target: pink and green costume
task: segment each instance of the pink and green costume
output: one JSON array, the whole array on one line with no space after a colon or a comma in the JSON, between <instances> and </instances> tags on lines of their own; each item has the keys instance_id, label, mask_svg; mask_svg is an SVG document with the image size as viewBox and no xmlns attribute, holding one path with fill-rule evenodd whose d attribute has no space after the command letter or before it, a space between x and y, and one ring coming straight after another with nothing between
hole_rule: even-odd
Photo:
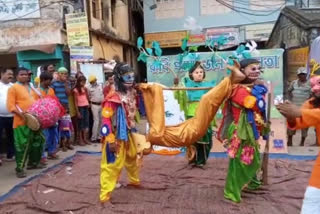
<instances>
[{"instance_id":1,"label":"pink and green costume","mask_svg":"<svg viewBox=\"0 0 320 214\"><path fill-rule=\"evenodd\" d=\"M230 159L228 172L224 192L224 197L235 202L241 202L241 190L246 187L251 190L256 189L262 184L257 178L257 173L261 166L258 141L261 135L266 140L268 136L268 125L266 121L266 104L263 96L267 93L267 88L262 85L254 85L253 87L249 87L242 85L237 85L233 90L231 96L225 103L223 111L223 119L220 129L219 127L218 137L220 141L224 142L227 148L227 152Z\"/></svg>"}]
</instances>

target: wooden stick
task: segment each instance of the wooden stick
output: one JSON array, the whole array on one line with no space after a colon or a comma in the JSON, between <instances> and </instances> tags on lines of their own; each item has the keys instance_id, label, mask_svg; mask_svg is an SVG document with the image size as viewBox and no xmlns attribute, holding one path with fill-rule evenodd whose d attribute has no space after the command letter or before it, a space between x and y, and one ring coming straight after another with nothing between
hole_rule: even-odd
<instances>
[{"instance_id":1,"label":"wooden stick","mask_svg":"<svg viewBox=\"0 0 320 214\"><path fill-rule=\"evenodd\" d=\"M269 147L270 135L266 141L266 143L263 155L261 170L262 168L262 180L264 185L268 185L268 169L269 151ZM267 114L267 120L268 124L271 118L270 114L271 112L271 93L268 93L268 97Z\"/></svg>"}]
</instances>

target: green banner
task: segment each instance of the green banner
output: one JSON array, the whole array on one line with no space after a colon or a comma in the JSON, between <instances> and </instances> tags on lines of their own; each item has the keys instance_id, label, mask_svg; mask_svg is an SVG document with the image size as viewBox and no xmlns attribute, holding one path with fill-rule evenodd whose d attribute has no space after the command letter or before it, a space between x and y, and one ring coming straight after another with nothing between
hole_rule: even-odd
<instances>
[{"instance_id":1,"label":"green banner","mask_svg":"<svg viewBox=\"0 0 320 214\"><path fill-rule=\"evenodd\" d=\"M209 52L195 53L191 53L184 57L181 66L179 55L174 55L162 56L161 59L162 65L153 64L153 58L148 58L147 65L147 76L148 82L156 82L168 86L172 86L174 77L173 72L180 78L184 77L188 71L180 67L190 67L198 60L203 62L206 74L206 81L210 81L215 80L217 84L223 79L226 74L226 65L221 58L226 58L234 53L231 51L224 52L218 52L219 57L215 57L214 62L212 59L213 53ZM260 50L252 54L253 57L259 60L263 69L263 79L271 84L271 91L274 103L282 100L283 94L283 49L268 49L264 50ZM279 112L275 108L272 104L271 115L272 118L280 118L281 116ZM169 66L172 69L168 69Z\"/></svg>"}]
</instances>

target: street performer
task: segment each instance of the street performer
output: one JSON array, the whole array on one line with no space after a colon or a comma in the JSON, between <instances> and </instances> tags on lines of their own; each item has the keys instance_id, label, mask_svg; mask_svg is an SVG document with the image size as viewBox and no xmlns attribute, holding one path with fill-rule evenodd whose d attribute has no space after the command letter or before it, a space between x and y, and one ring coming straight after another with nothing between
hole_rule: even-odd
<instances>
[{"instance_id":1,"label":"street performer","mask_svg":"<svg viewBox=\"0 0 320 214\"><path fill-rule=\"evenodd\" d=\"M266 139L267 137L268 124L266 120L266 109L265 94L267 93L267 89L262 83L258 83L261 72L260 64L258 60L254 59L245 59L240 62L240 70L245 74L246 78L238 84L234 86L230 97L225 101L223 112L223 120L218 132L218 139L225 144L230 159L228 172L224 192L224 197L235 202L241 202L241 192L244 187L251 189L256 189L262 184L257 178L257 173L260 167L259 143L258 141L261 135Z\"/></svg>"},{"instance_id":2,"label":"street performer","mask_svg":"<svg viewBox=\"0 0 320 214\"><path fill-rule=\"evenodd\" d=\"M101 188L100 193L100 202L106 202L110 200L111 194L115 187L119 178L121 170L125 165L130 184L128 185L138 186L140 185L138 160L136 144L133 141L132 133L136 132L135 125L135 118L137 110L136 101L136 91L133 87L134 83L134 73L132 69L128 64L122 63L117 63L114 69L115 90L110 90L106 96L102 104L102 126L101 133L103 137L102 140L102 154L101 165L100 184Z\"/></svg>"},{"instance_id":3,"label":"street performer","mask_svg":"<svg viewBox=\"0 0 320 214\"><path fill-rule=\"evenodd\" d=\"M288 127L295 130L298 129L302 129L314 126L316 129L316 134L319 143L320 141L320 65L314 62L313 68L310 75L311 76L310 83L311 83L312 97L303 104L301 108L298 107L288 101L284 103L278 105L277 108L287 119L288 123ZM305 193L302 207L301 214L320 213L320 152L313 167L308 186Z\"/></svg>"},{"instance_id":4,"label":"street performer","mask_svg":"<svg viewBox=\"0 0 320 214\"><path fill-rule=\"evenodd\" d=\"M212 146L212 126L214 125L212 122L209 126L204 136L193 144L187 147L187 156L189 163L193 166L202 168L206 163L210 153ZM193 90L189 91L183 90L177 90L174 95L177 100L178 100L180 107L184 112L187 119L189 119L194 116L200 100L202 96L210 90ZM182 79L182 86L190 88L208 87L212 87L215 85L215 81L205 81L206 74L203 66L200 61L196 61L194 65L190 69L187 76ZM175 78L175 85L179 82L179 78Z\"/></svg>"},{"instance_id":5,"label":"street performer","mask_svg":"<svg viewBox=\"0 0 320 214\"><path fill-rule=\"evenodd\" d=\"M147 117L150 128L147 136L147 141L154 145L169 147L185 147L193 144L203 137L206 133L217 111L225 99L229 97L232 91L232 85L240 82L246 77L240 70L240 66L238 62L234 61L235 65L231 66L228 65L227 68L232 71L231 76L225 78L216 86L203 95L200 101L193 117L180 124L172 126L165 126L165 119L163 91L163 87L158 84L139 84L139 88L143 93L143 99L144 99Z\"/></svg>"}]
</instances>

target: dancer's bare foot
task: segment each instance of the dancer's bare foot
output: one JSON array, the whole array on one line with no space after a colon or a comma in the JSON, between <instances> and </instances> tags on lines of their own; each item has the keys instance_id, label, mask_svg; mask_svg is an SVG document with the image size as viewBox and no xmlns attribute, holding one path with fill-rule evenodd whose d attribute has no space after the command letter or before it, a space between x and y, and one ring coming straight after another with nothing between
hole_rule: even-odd
<instances>
[{"instance_id":1,"label":"dancer's bare foot","mask_svg":"<svg viewBox=\"0 0 320 214\"><path fill-rule=\"evenodd\" d=\"M78 145L81 146L85 146L86 145L83 141L79 141Z\"/></svg>"},{"instance_id":2,"label":"dancer's bare foot","mask_svg":"<svg viewBox=\"0 0 320 214\"><path fill-rule=\"evenodd\" d=\"M84 143L88 145L92 145L92 143L90 141L86 140L84 140Z\"/></svg>"}]
</instances>

